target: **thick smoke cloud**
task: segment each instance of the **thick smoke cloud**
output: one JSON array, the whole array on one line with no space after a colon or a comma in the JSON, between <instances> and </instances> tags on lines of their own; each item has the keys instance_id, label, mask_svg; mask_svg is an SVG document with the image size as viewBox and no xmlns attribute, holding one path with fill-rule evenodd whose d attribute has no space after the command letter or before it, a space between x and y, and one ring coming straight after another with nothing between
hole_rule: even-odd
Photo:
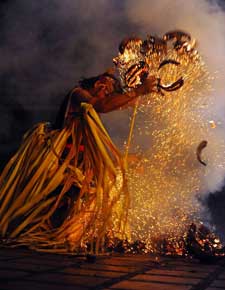
<instances>
[{"instance_id":1,"label":"thick smoke cloud","mask_svg":"<svg viewBox=\"0 0 225 290\"><path fill-rule=\"evenodd\" d=\"M114 9L113 5L101 0L95 1L76 1L70 0L64 1L54 0L50 2L46 1L27 1L14 1L5 5L4 22L4 32L5 38L1 46L1 55L5 55L1 62L1 74L11 73L12 83L18 90L16 96L25 107L40 105L44 106L49 105L48 110L57 105L61 101L55 100L55 96L59 94L74 85L76 80L81 77L96 74L102 71L109 66L112 66L112 56L118 45L118 41L126 32L122 29L125 25L125 22L121 24L121 29L117 30L120 23L120 19L125 20L118 7Z\"/></svg>"}]
</instances>

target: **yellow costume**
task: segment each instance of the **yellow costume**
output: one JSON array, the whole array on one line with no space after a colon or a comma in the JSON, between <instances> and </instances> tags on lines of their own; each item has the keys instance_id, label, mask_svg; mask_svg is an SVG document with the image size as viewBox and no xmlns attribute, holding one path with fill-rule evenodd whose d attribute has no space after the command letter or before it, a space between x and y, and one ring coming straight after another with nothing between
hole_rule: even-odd
<instances>
[{"instance_id":1,"label":"yellow costume","mask_svg":"<svg viewBox=\"0 0 225 290\"><path fill-rule=\"evenodd\" d=\"M125 185L123 163L119 152L110 139L97 114L90 104L81 103L81 117L75 118L61 130L50 130L47 123L41 123L25 134L23 141L18 151L9 162L3 171L0 180L0 235L6 244L16 244L25 245L38 250L45 250L57 252L66 252L70 250L82 250L89 242L97 252L104 241L105 235L109 232L123 233L122 224L125 225L129 199L127 193L123 196ZM66 216L59 226L54 225L54 216L60 215L60 204L63 200L66 205ZM124 221L124 223L111 221L115 205L119 199L124 203L124 210L120 212L117 221ZM72 185L79 189L76 195L72 198L67 195ZM115 188L116 178L119 172L121 181L117 184L119 188ZM67 153L66 148L68 140L72 140L72 145ZM84 152L78 153L81 141L84 146Z\"/></svg>"}]
</instances>

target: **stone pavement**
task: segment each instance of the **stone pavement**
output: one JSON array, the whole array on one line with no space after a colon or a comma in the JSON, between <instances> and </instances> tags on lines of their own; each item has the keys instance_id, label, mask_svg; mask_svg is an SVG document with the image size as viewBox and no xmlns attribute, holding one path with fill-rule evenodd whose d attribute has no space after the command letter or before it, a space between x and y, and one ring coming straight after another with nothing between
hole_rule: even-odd
<instances>
[{"instance_id":1,"label":"stone pavement","mask_svg":"<svg viewBox=\"0 0 225 290\"><path fill-rule=\"evenodd\" d=\"M103 289L107 290L112 289L120 290L125 289L164 290L220 290L225 289L225 258L211 264L203 264L196 260L187 259L175 257L160 257L148 255L118 255L92 257L84 257L68 256L39 253L22 249L12 249L0 248L0 290L15 290L19 289L24 290L48 290Z\"/></svg>"}]
</instances>

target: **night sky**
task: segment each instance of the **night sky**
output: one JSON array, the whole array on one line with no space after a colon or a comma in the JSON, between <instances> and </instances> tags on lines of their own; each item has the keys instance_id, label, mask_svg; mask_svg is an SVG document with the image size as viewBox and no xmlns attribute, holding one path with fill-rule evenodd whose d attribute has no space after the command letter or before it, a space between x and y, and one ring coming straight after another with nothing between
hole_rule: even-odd
<instances>
[{"instance_id":1,"label":"night sky","mask_svg":"<svg viewBox=\"0 0 225 290\"><path fill-rule=\"evenodd\" d=\"M143 24L131 20L129 13L129 0L124 1L118 0L109 1L99 0L50 0L11 0L1 0L0 5L0 92L0 150L1 168L18 147L23 134L37 122L46 121L53 122L58 108L64 97L80 78L91 76L104 72L108 68L113 66L112 59L117 53L118 44L126 35L144 35L154 33L158 25L146 26L146 32L143 28ZM224 233L225 208L225 194L223 190L221 192L211 195L206 202L209 206L215 222L220 230ZM207 1L219 5L222 12L225 1L212 1ZM114 138L119 126L113 123L117 129L111 129L111 134ZM126 130L127 124L120 127L121 134ZM148 7L150 15L155 12ZM157 21L161 21L159 15Z\"/></svg>"}]
</instances>

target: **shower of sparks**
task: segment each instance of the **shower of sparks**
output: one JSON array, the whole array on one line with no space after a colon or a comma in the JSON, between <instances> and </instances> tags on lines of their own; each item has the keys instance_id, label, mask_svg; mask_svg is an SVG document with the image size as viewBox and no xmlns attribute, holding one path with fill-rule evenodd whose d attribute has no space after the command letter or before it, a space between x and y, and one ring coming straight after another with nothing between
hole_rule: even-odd
<instances>
[{"instance_id":1,"label":"shower of sparks","mask_svg":"<svg viewBox=\"0 0 225 290\"><path fill-rule=\"evenodd\" d=\"M225 151L225 144L219 137L215 120L208 121L213 117L211 110L213 103L211 84L211 78L199 53L193 48L194 44L186 42L183 52L176 49L168 43L166 51L148 51L143 55L140 51L141 41L131 41L129 45L117 58L118 67L123 85L127 89L127 75L129 67L144 61L149 69L149 75L158 77L164 86L170 85L182 77L184 81L184 85L176 91L162 93L158 92L143 96L136 120L136 126L133 138L131 151L140 154L142 157L135 168L130 168L128 174L129 187L131 195L131 204L129 214L131 240L146 241L149 250L155 250L155 242L164 239L173 239L182 236L192 222L201 222L201 196L207 190L205 186L206 182L210 183L210 178L215 167L225 167L224 155ZM208 140L208 145L202 155L207 164L206 168L199 163L196 157L196 149L201 140ZM160 62L171 59L181 64L177 65L169 63L159 68ZM129 87L134 87L141 83L139 76Z\"/></svg>"}]
</instances>

